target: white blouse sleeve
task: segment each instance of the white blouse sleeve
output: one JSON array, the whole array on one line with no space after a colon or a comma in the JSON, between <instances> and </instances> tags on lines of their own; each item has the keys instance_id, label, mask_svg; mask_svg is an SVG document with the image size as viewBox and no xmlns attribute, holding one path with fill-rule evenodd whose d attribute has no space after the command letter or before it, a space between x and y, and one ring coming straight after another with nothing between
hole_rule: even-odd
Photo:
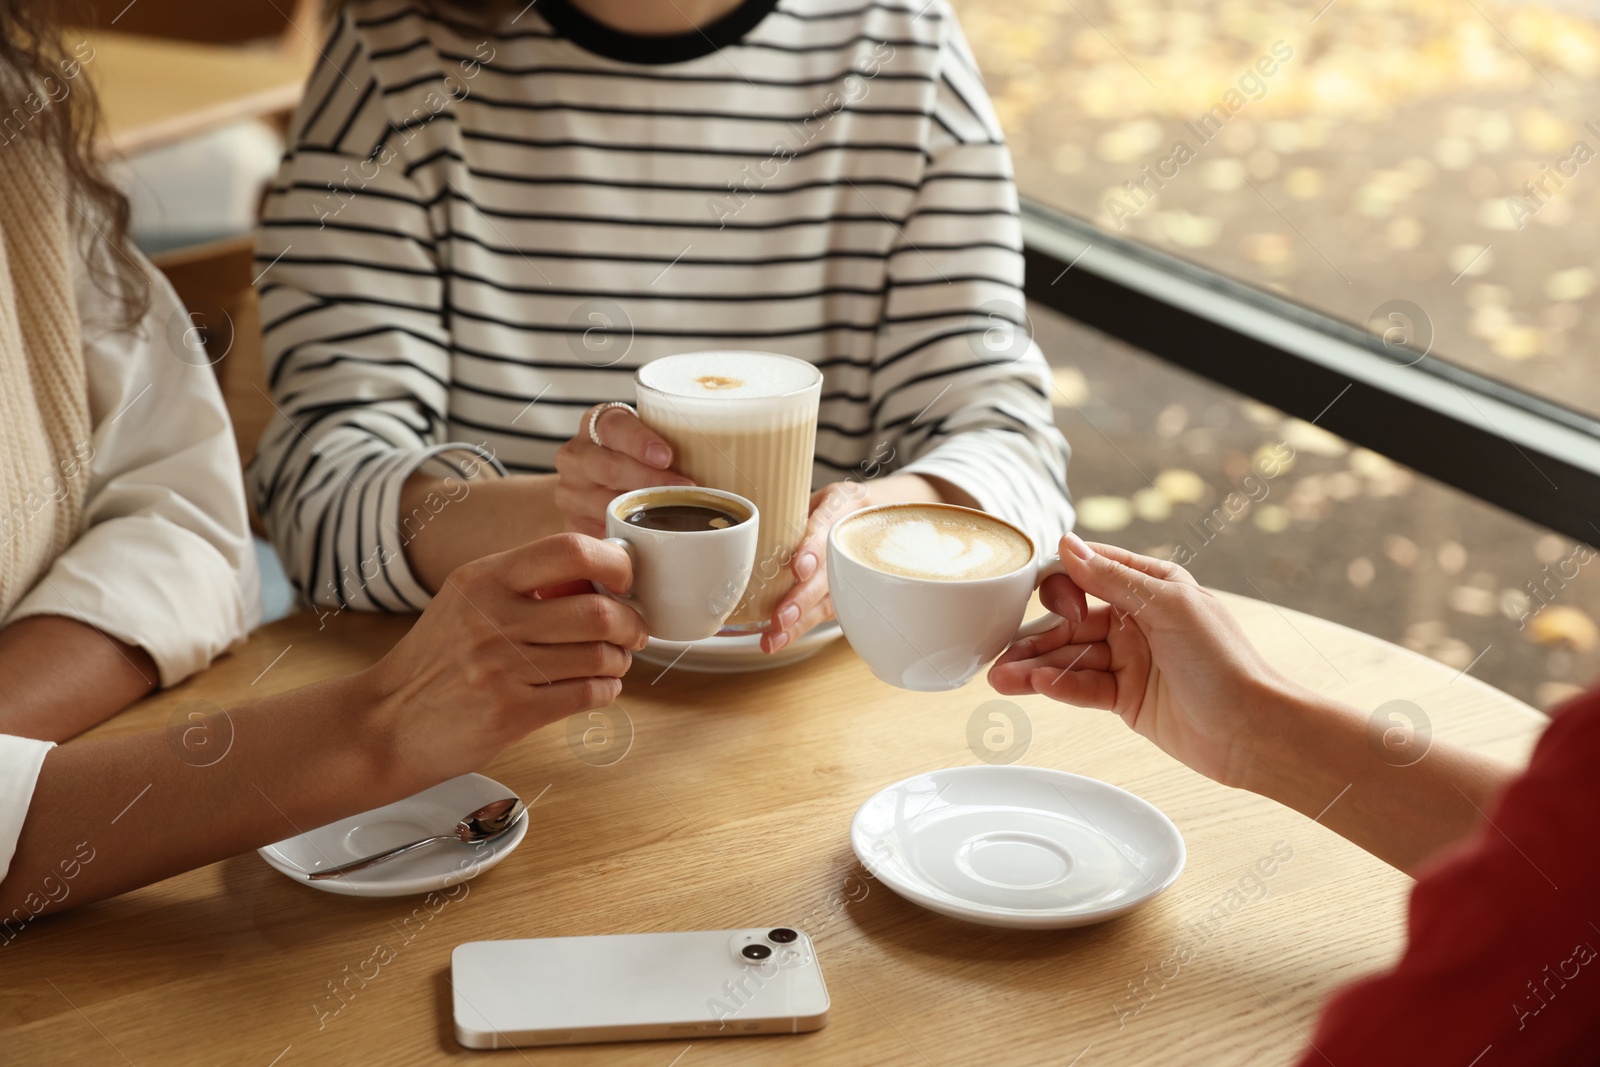
<instances>
[{"instance_id":1,"label":"white blouse sleeve","mask_svg":"<svg viewBox=\"0 0 1600 1067\"><path fill-rule=\"evenodd\" d=\"M109 299L84 272L78 283L92 426L83 528L78 540L60 556L4 623L30 616L53 615L77 619L150 653L165 687L203 668L259 622L259 584L236 444L213 369L185 343L190 321L165 277L141 260L151 279L151 310L132 331L109 325Z\"/></svg>"},{"instance_id":2,"label":"white blouse sleeve","mask_svg":"<svg viewBox=\"0 0 1600 1067\"><path fill-rule=\"evenodd\" d=\"M36 781L46 755L54 743L0 734L0 881L4 880L14 853L32 796Z\"/></svg>"}]
</instances>

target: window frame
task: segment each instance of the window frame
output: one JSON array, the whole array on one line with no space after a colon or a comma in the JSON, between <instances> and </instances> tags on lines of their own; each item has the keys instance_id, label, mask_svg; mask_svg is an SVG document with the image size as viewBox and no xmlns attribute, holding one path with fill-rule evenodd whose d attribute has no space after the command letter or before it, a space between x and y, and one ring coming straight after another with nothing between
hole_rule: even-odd
<instances>
[{"instance_id":1,"label":"window frame","mask_svg":"<svg viewBox=\"0 0 1600 1067\"><path fill-rule=\"evenodd\" d=\"M1161 251L1102 231L1084 221L1023 197L1021 211L1028 299L1149 354L1328 430L1473 496L1587 544L1600 543L1600 420L1430 354L1408 365L1380 338L1343 320Z\"/></svg>"}]
</instances>

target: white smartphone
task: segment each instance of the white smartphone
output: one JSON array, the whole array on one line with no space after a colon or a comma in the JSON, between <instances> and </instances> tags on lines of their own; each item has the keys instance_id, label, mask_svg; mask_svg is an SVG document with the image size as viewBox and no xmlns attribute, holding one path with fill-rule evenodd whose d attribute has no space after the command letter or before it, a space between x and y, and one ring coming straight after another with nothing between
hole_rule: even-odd
<instances>
[{"instance_id":1,"label":"white smartphone","mask_svg":"<svg viewBox=\"0 0 1600 1067\"><path fill-rule=\"evenodd\" d=\"M795 928L779 926L750 929L489 941L460 944L452 954L453 1005L457 1039L465 1048L486 1049L642 1040L810 1032L825 1026L830 1000L810 938Z\"/></svg>"}]
</instances>

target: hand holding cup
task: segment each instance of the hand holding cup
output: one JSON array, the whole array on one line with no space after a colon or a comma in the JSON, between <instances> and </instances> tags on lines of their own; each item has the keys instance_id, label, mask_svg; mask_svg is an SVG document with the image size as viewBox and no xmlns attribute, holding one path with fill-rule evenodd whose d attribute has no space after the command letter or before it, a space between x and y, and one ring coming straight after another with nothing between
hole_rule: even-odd
<instances>
[{"instance_id":1,"label":"hand holding cup","mask_svg":"<svg viewBox=\"0 0 1600 1067\"><path fill-rule=\"evenodd\" d=\"M638 418L627 405L605 404L588 409L583 415L578 432L559 449L556 456L557 482L554 497L568 530L596 537L605 537L607 507L619 494L643 488L694 485L693 481L672 469L676 458L670 444Z\"/></svg>"},{"instance_id":2,"label":"hand holding cup","mask_svg":"<svg viewBox=\"0 0 1600 1067\"><path fill-rule=\"evenodd\" d=\"M397 743L390 756L401 781L435 782L480 768L510 742L568 715L609 705L618 695L633 652L646 647L645 625L633 609L590 591L590 583L614 593L627 593L634 583L629 555L617 547L579 534L565 532L457 567L406 636L362 677L374 686L376 715Z\"/></svg>"},{"instance_id":3,"label":"hand holding cup","mask_svg":"<svg viewBox=\"0 0 1600 1067\"><path fill-rule=\"evenodd\" d=\"M1225 605L1205 589L1181 566L1106 544L1087 544L1070 533L1060 545L1064 574L1046 579L1040 593L1044 602L1064 619L1046 632L1016 642L990 669L989 681L999 693L1010 695L1037 693L1081 707L1110 710L1166 752L1214 780L1235 786L1244 780L1255 741L1285 727L1270 709L1289 706L1280 695L1299 691L1261 657ZM1104 602L1084 611L1085 592Z\"/></svg>"}]
</instances>

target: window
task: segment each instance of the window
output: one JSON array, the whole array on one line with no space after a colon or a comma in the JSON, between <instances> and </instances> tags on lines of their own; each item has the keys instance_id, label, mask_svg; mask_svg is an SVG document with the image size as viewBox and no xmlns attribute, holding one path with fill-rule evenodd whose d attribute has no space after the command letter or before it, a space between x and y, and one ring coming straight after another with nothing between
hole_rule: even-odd
<instances>
[{"instance_id":1,"label":"window","mask_svg":"<svg viewBox=\"0 0 1600 1067\"><path fill-rule=\"evenodd\" d=\"M1594 6L1559 0L1512 4L1503 0L1312 0L1294 5L1263 0L954 0L1013 148L1023 195L1092 223L1104 232L1167 250L1225 275L1273 291L1426 353L1592 415L1600 415L1600 260L1600 26Z\"/></svg>"},{"instance_id":2,"label":"window","mask_svg":"<svg viewBox=\"0 0 1600 1067\"><path fill-rule=\"evenodd\" d=\"M1403 645L1548 711L1600 675L1600 563L1586 546L1421 476L1394 461L1092 331L1037 305L1029 308L1038 341L1056 367L1056 419L1074 446L1071 479L1082 536L1184 563L1203 584L1313 614ZM1294 460L1272 478L1251 475L1261 460L1280 454L1287 443ZM1214 518L1230 492L1250 500L1246 510ZM1343 682L1331 664L1321 680L1335 693Z\"/></svg>"},{"instance_id":3,"label":"window","mask_svg":"<svg viewBox=\"0 0 1600 1067\"><path fill-rule=\"evenodd\" d=\"M1297 6L1255 0L953 0L1011 143L1023 198L1034 331L1057 370L1057 416L1076 448L1072 481L1085 533L1169 558L1191 520L1234 483L1256 449L1287 438L1296 443L1297 467L1192 565L1201 581L1340 621L1413 648L1547 708L1600 671L1600 587L1586 570L1600 533L1600 12L1574 0L1312 0Z\"/></svg>"}]
</instances>

